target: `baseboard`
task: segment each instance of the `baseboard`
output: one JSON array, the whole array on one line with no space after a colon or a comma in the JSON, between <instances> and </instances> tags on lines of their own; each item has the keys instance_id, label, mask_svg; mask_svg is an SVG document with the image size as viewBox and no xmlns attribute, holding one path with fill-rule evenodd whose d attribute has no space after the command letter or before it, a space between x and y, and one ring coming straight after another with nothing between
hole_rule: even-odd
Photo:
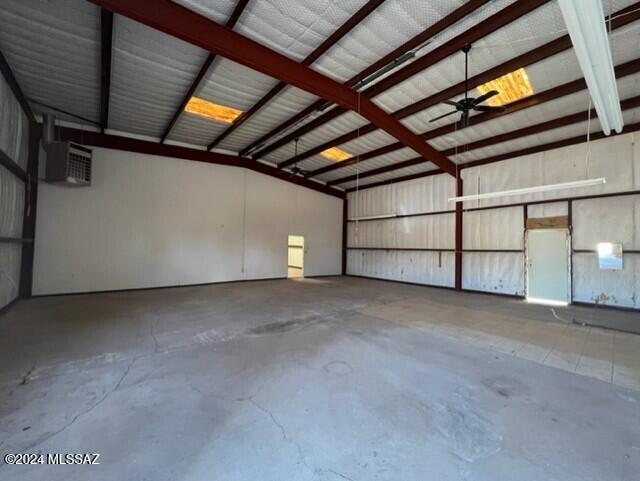
<instances>
[{"instance_id":1,"label":"baseboard","mask_svg":"<svg viewBox=\"0 0 640 481\"><path fill-rule=\"evenodd\" d=\"M409 285L424 287L444 289L454 291L496 296L498 296L519 299L524 299L524 296L516 294L512 294L496 292L467 289L464 288L459 290L451 286L446 286L413 282L405 281L400 281L389 279L349 274L345 274L346 277L351 277L367 279L390 282Z\"/></svg>"},{"instance_id":2,"label":"baseboard","mask_svg":"<svg viewBox=\"0 0 640 481\"><path fill-rule=\"evenodd\" d=\"M14 306L21 299L20 296L16 296L14 299L2 307L0 309L0 317L4 314Z\"/></svg>"},{"instance_id":3,"label":"baseboard","mask_svg":"<svg viewBox=\"0 0 640 481\"><path fill-rule=\"evenodd\" d=\"M99 294L120 293L157 290L165 289L186 288L204 286L228 284L265 281L282 280L286 280L286 277L275 277L271 278L241 279L237 280L223 281L201 283L172 285L136 288L129 288L105 290L89 291L72 292L49 294L39 294L31 296L31 298L40 298L55 297L88 295Z\"/></svg>"},{"instance_id":4,"label":"baseboard","mask_svg":"<svg viewBox=\"0 0 640 481\"><path fill-rule=\"evenodd\" d=\"M573 301L571 304L576 306L589 307L596 309L601 309L617 311L632 312L640 312L640 308L602 304L585 302L583 301Z\"/></svg>"}]
</instances>

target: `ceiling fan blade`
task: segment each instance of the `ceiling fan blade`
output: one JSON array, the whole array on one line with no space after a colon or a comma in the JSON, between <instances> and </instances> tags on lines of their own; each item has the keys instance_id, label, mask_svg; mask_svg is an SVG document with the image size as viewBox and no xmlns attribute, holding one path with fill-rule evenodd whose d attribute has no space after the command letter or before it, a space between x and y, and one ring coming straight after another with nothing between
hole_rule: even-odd
<instances>
[{"instance_id":1,"label":"ceiling fan blade","mask_svg":"<svg viewBox=\"0 0 640 481\"><path fill-rule=\"evenodd\" d=\"M446 100L441 102L442 103L456 107L458 107L458 102L453 101L449 100Z\"/></svg>"},{"instance_id":2,"label":"ceiling fan blade","mask_svg":"<svg viewBox=\"0 0 640 481\"><path fill-rule=\"evenodd\" d=\"M473 102L474 106L479 104L494 96L499 94L499 92L495 90L493 90L484 94L479 97L475 98Z\"/></svg>"},{"instance_id":3,"label":"ceiling fan blade","mask_svg":"<svg viewBox=\"0 0 640 481\"><path fill-rule=\"evenodd\" d=\"M503 112L507 109L503 106L492 106L482 105L478 105L473 108L473 109L477 111L484 112Z\"/></svg>"},{"instance_id":4,"label":"ceiling fan blade","mask_svg":"<svg viewBox=\"0 0 640 481\"><path fill-rule=\"evenodd\" d=\"M455 110L457 111L452 111L443 115L437 117L430 120L429 122L433 122L441 119L450 115L457 113L459 111Z\"/></svg>"}]
</instances>

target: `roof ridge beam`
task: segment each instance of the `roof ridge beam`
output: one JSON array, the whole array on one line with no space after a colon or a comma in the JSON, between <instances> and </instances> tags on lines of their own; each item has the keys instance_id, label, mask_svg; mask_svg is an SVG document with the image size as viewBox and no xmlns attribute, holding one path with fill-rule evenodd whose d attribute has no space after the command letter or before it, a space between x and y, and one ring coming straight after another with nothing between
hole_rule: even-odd
<instances>
[{"instance_id":1,"label":"roof ridge beam","mask_svg":"<svg viewBox=\"0 0 640 481\"><path fill-rule=\"evenodd\" d=\"M496 31L549 1L550 0L517 0L498 12L431 51L427 54L386 77L361 93L368 98L372 98L397 85L403 81L437 63L462 49L467 44L472 43ZM343 114L346 110L336 107L284 137L255 153L254 158L260 158L306 133Z\"/></svg>"},{"instance_id":2,"label":"roof ridge beam","mask_svg":"<svg viewBox=\"0 0 640 481\"><path fill-rule=\"evenodd\" d=\"M252 40L218 24L182 6L168 0L158 0L152 3L144 2L131 2L124 0L93 0L94 3L205 49L248 67L338 104L342 107L355 111L421 155L430 160L451 175L455 175L455 164L435 149L426 143L410 130L367 98L324 75Z\"/></svg>"},{"instance_id":3,"label":"roof ridge beam","mask_svg":"<svg viewBox=\"0 0 640 481\"><path fill-rule=\"evenodd\" d=\"M549 89L506 105L506 110L502 112L484 113L470 117L469 127L489 121L504 115L515 113L586 89L586 82L582 78ZM401 149L402 145L398 143L393 143L362 154L353 159L343 160L341 167L345 167ZM419 134L426 141L464 129L456 127L456 122ZM615 67L616 78L622 78L640 72L640 58ZM330 181L327 185L336 185L356 179L354 174L346 177ZM333 165L311 171L306 176L311 177L328 172ZM374 170L387 169L377 173L387 172L402 167L394 167L399 163L381 167ZM414 163L402 166L414 165L424 162L424 159L410 159ZM367 171L359 173L359 177L374 175Z\"/></svg>"},{"instance_id":4,"label":"roof ridge beam","mask_svg":"<svg viewBox=\"0 0 640 481\"><path fill-rule=\"evenodd\" d=\"M529 51L468 79L468 88L473 88L510 72L543 60L570 48L572 44L568 35L564 35L541 46ZM463 81L446 89L393 112L394 118L400 120L451 98L464 92L465 82ZM355 138L372 132L376 130L375 126L368 124L324 143L278 164L282 168L317 154L330 147L339 145ZM612 29L620 28L640 18L640 1L631 6L613 14L613 16L621 16L612 21ZM331 168L341 168L336 164L332 164Z\"/></svg>"},{"instance_id":5,"label":"roof ridge beam","mask_svg":"<svg viewBox=\"0 0 640 481\"><path fill-rule=\"evenodd\" d=\"M310 65L333 46L345 35L360 23L365 18L382 4L386 0L370 0L364 5L332 34L328 37L301 62L304 65ZM284 82L279 82L266 94L259 100L248 110L235 119L231 125L221 133L208 145L207 149L210 150L214 148L223 140L255 114L287 86Z\"/></svg>"}]
</instances>

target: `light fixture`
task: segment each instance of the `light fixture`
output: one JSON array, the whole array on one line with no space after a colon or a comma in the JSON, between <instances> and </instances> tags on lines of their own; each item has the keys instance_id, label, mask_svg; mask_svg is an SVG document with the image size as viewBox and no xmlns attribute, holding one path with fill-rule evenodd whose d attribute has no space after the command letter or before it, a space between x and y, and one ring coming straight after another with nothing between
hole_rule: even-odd
<instances>
[{"instance_id":1,"label":"light fixture","mask_svg":"<svg viewBox=\"0 0 640 481\"><path fill-rule=\"evenodd\" d=\"M354 218L350 218L349 221L362 221L369 220L384 219L393 218L397 217L397 214L380 214L378 215L365 216Z\"/></svg>"},{"instance_id":2,"label":"light fixture","mask_svg":"<svg viewBox=\"0 0 640 481\"><path fill-rule=\"evenodd\" d=\"M605 135L610 135L612 128L619 134L624 126L620 104L610 47L603 13L602 0L559 0L559 5L592 100L599 119L602 130Z\"/></svg>"},{"instance_id":3,"label":"light fixture","mask_svg":"<svg viewBox=\"0 0 640 481\"><path fill-rule=\"evenodd\" d=\"M604 177L591 179L554 184L545 185L495 192L454 197L448 199L449 202L461 202L477 200L511 196L565 189L577 188L605 184L606 180Z\"/></svg>"},{"instance_id":4,"label":"light fixture","mask_svg":"<svg viewBox=\"0 0 640 481\"><path fill-rule=\"evenodd\" d=\"M353 155L337 147L332 147L321 152L321 155L329 159L337 162L345 160L351 158Z\"/></svg>"},{"instance_id":5,"label":"light fixture","mask_svg":"<svg viewBox=\"0 0 640 481\"><path fill-rule=\"evenodd\" d=\"M520 68L514 71L478 86L477 89L482 95L494 90L500 93L487 99L486 103L492 106L501 106L529 96L533 94L533 89L528 77L524 68Z\"/></svg>"},{"instance_id":6,"label":"light fixture","mask_svg":"<svg viewBox=\"0 0 640 481\"><path fill-rule=\"evenodd\" d=\"M242 111L231 107L214 103L198 97L192 96L185 107L184 111L226 123L232 123L238 116L242 114Z\"/></svg>"}]
</instances>

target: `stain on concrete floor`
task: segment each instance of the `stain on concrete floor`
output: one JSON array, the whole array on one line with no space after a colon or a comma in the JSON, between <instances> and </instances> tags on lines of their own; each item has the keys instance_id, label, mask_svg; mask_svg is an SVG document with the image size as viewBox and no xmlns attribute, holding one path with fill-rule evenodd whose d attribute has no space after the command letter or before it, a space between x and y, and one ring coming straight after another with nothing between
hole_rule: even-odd
<instances>
[{"instance_id":1,"label":"stain on concrete floor","mask_svg":"<svg viewBox=\"0 0 640 481\"><path fill-rule=\"evenodd\" d=\"M640 467L640 392L504 353L424 329L416 320L393 322L359 311L396 303L441 303L432 310L442 326L447 319L447 304L470 308L449 317L453 325L464 315L474 315L484 323L512 316L517 326L538 321L549 327L559 325L534 319L542 313L485 296L458 296L438 290L352 278L329 278L321 282L273 281L144 292L42 299L21 303L0 319L0 452L99 452L101 466L0 466L0 478L28 480L279 480L538 480L636 480Z\"/></svg>"}]
</instances>

